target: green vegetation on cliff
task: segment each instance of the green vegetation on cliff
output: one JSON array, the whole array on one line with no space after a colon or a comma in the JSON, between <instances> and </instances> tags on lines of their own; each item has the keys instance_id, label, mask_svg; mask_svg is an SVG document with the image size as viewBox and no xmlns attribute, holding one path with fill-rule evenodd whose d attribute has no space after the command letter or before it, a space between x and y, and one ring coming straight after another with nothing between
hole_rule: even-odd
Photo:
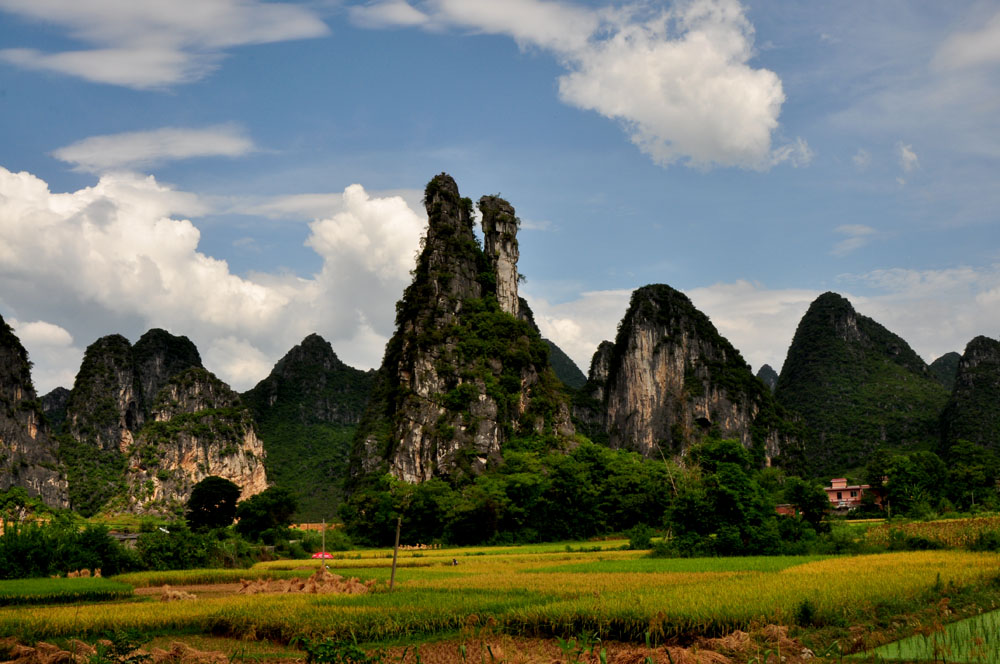
<instances>
[{"instance_id":1,"label":"green vegetation on cliff","mask_svg":"<svg viewBox=\"0 0 1000 664\"><path fill-rule=\"evenodd\" d=\"M253 412L259 427L258 432L267 452L265 463L269 482L278 487L288 489L298 501L297 518L303 522L334 518L342 498L342 485L347 475L351 443L371 391L374 373L357 370L340 361L327 341L313 333L291 350L276 364L270 375L241 397Z\"/></svg>"},{"instance_id":2,"label":"green vegetation on cliff","mask_svg":"<svg viewBox=\"0 0 1000 664\"><path fill-rule=\"evenodd\" d=\"M928 367L930 374L949 391L953 390L960 360L962 356L956 352L949 352L935 359Z\"/></svg>"},{"instance_id":3,"label":"green vegetation on cliff","mask_svg":"<svg viewBox=\"0 0 1000 664\"><path fill-rule=\"evenodd\" d=\"M942 438L944 445L949 446L960 440L965 440L995 451L1000 451L1000 341L983 336L978 336L969 342L959 363L953 391L941 418Z\"/></svg>"},{"instance_id":4,"label":"green vegetation on cliff","mask_svg":"<svg viewBox=\"0 0 1000 664\"><path fill-rule=\"evenodd\" d=\"M781 372L775 394L780 403L800 416L811 431L806 450L810 473L817 476L839 475L850 469L860 467L876 450L884 448L904 450L930 449L938 438L938 417L948 397L947 390L930 376L926 365L905 341L873 320L857 314L846 298L827 292L813 302L799 324Z\"/></svg>"},{"instance_id":5,"label":"green vegetation on cliff","mask_svg":"<svg viewBox=\"0 0 1000 664\"><path fill-rule=\"evenodd\" d=\"M586 384L587 378L573 360L553 342L547 339L543 339L549 348L549 359L553 370L558 378L567 386L575 390L579 390Z\"/></svg>"},{"instance_id":6,"label":"green vegetation on cliff","mask_svg":"<svg viewBox=\"0 0 1000 664\"><path fill-rule=\"evenodd\" d=\"M410 283L396 307L396 331L389 341L366 414L359 427L352 453L352 477L387 471L410 480L426 480L433 476L471 477L499 459L500 447L546 449L556 445L569 425L568 395L549 365L549 348L531 323L502 309L497 299L498 275L472 230L472 200L460 196L455 181L443 173L429 182L424 195L430 224ZM494 198L483 212L508 207L506 203ZM502 283L508 292L512 284Z\"/></svg>"}]
</instances>

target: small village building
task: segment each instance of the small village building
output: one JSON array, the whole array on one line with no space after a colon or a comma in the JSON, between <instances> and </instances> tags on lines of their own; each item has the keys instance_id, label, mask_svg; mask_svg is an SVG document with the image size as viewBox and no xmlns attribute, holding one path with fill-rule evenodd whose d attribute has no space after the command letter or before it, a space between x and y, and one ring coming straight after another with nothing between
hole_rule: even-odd
<instances>
[{"instance_id":1,"label":"small village building","mask_svg":"<svg viewBox=\"0 0 1000 664\"><path fill-rule=\"evenodd\" d=\"M867 484L849 485L846 478L833 478L829 486L824 488L832 508L836 510L850 510L861 506L863 497L870 494L873 498L875 503L881 507L882 501L881 491Z\"/></svg>"}]
</instances>

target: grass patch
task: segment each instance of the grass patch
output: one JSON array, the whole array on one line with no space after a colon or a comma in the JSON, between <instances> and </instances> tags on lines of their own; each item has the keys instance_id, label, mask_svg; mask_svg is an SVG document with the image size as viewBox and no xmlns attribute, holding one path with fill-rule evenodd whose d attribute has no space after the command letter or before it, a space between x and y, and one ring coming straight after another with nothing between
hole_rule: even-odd
<instances>
[{"instance_id":1,"label":"grass patch","mask_svg":"<svg viewBox=\"0 0 1000 664\"><path fill-rule=\"evenodd\" d=\"M120 600L131 597L133 593L133 587L125 583L110 579L92 578L43 578L8 580L0 581L0 606L86 602L90 603Z\"/></svg>"}]
</instances>

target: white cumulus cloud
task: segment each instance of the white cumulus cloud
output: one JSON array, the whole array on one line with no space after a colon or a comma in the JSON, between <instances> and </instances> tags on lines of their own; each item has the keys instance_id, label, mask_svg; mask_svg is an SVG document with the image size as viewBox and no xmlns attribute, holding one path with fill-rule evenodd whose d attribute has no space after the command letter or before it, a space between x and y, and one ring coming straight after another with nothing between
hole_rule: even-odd
<instances>
[{"instance_id":1,"label":"white cumulus cloud","mask_svg":"<svg viewBox=\"0 0 1000 664\"><path fill-rule=\"evenodd\" d=\"M213 70L226 49L242 45L268 43L321 36L329 32L325 24L310 8L295 4L262 2L257 0L35 0L0 0L0 10L65 28L70 36L91 48L51 53L15 46L0 50L0 59L26 68L52 71L92 81L141 89L162 87L199 80Z\"/></svg>"},{"instance_id":2,"label":"white cumulus cloud","mask_svg":"<svg viewBox=\"0 0 1000 664\"><path fill-rule=\"evenodd\" d=\"M231 126L217 126L199 129L168 127L147 131L129 132L89 137L58 149L51 154L58 159L74 165L76 170L98 173L114 170L145 167L170 161L213 156L237 157L244 155L254 150L253 141L238 128Z\"/></svg>"},{"instance_id":3,"label":"white cumulus cloud","mask_svg":"<svg viewBox=\"0 0 1000 664\"><path fill-rule=\"evenodd\" d=\"M256 273L245 276L234 275L227 263L199 251L200 232L194 223L180 215L201 213L197 197L170 189L152 178L125 173L105 174L95 186L68 193L52 193L44 181L28 173L14 173L0 167L0 290L5 316L31 322L24 328L41 392L55 387L54 342L86 345L104 334L123 333L133 340L154 325L191 338L203 350L208 367L239 389L245 389L265 375L276 360L310 332L318 332L332 343L346 362L366 367L376 365L393 327L393 304L410 280L409 272L426 221L400 197L374 198L358 184L345 189L342 209L311 224L308 244L324 259L320 271L307 279L285 274Z\"/></svg>"},{"instance_id":4,"label":"white cumulus cloud","mask_svg":"<svg viewBox=\"0 0 1000 664\"><path fill-rule=\"evenodd\" d=\"M634 144L661 166L681 162L700 168L731 166L764 170L784 161L797 165L807 163L813 155L803 138L776 145L774 137L785 96L780 78L772 71L750 65L754 55L754 30L738 0L682 0L667 10L634 6L592 9L563 2L536 0L509 0L501 4L474 0L429 0L416 7L397 0L352 7L352 15L358 24L378 27L420 25L427 29L460 28L510 36L523 46L551 51L568 71L559 78L559 95L563 102L619 121Z\"/></svg>"}]
</instances>

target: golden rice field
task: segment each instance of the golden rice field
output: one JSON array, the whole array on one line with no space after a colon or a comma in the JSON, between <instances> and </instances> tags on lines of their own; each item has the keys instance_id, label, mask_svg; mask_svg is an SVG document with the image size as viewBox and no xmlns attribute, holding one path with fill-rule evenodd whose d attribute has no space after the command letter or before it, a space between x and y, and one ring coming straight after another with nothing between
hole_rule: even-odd
<instances>
[{"instance_id":1,"label":"golden rice field","mask_svg":"<svg viewBox=\"0 0 1000 664\"><path fill-rule=\"evenodd\" d=\"M284 594L206 596L193 601L163 603L150 596L91 604L0 608L0 635L32 640L75 636L92 637L111 630L132 629L148 634L210 634L287 643L297 637L334 637L369 642L428 637L482 625L515 636L562 636L593 632L604 638L641 641L649 634L658 639L689 635L720 635L755 624L792 624L807 601L817 622L844 626L864 621L871 610L903 610L943 589L993 584L1000 572L1000 555L954 551L910 552L851 557L788 557L710 559L648 559L640 552L616 550L620 542L598 551L566 550L565 545L498 549L460 549L402 553L393 592L385 590L391 560L386 551L351 553L328 562L333 572L379 581L379 592L357 596ZM231 583L239 577L309 576L318 561L274 561L244 571L206 570L125 575L117 578L135 586Z\"/></svg>"},{"instance_id":2,"label":"golden rice field","mask_svg":"<svg viewBox=\"0 0 1000 664\"><path fill-rule=\"evenodd\" d=\"M1000 516L990 516L986 517L952 519L923 522L914 522L900 525L885 523L868 529L865 534L865 539L868 543L878 546L888 546L891 530L898 530L909 536L918 536L937 541L949 547L960 548L968 548L983 533L1000 531Z\"/></svg>"}]
</instances>

